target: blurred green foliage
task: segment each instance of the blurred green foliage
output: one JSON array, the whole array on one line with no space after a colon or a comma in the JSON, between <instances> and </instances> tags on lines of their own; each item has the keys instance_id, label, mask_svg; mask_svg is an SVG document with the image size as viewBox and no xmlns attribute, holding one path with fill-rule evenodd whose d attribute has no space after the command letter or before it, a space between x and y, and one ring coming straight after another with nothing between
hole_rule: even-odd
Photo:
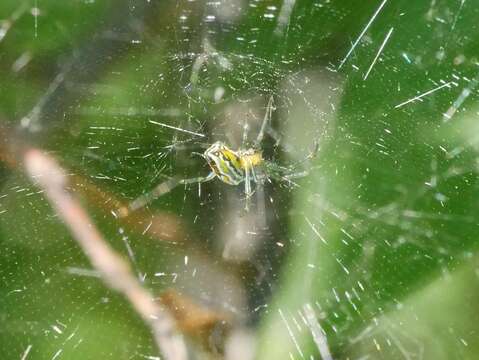
<instances>
[{"instance_id":1,"label":"blurred green foliage","mask_svg":"<svg viewBox=\"0 0 479 360\"><path fill-rule=\"evenodd\" d=\"M301 316L305 304L312 303L335 359L374 358L475 359L479 351L477 336L477 200L477 81L478 71L477 18L479 9L474 2L439 0L431 2L387 1L341 69L337 67L381 2L325 1L297 1L283 29L278 25L279 11L289 1L247 1L216 5L206 2L82 1L64 2L41 0L37 2L1 1L0 10L5 36L0 39L0 110L6 126L17 127L39 101L43 108L38 117L39 132L18 131L27 139L53 152L69 170L92 180L101 188L130 200L171 176L187 177L207 174L207 167L190 153L201 149L209 141L152 124L149 120L226 139L221 116L229 104L253 95L274 96L278 105L272 123L294 148L309 145L312 134L305 130L303 137L288 138L288 127L312 128L322 151L312 163L310 176L298 180L299 187L271 185L278 219L269 231L287 238L287 253L271 243L261 258L271 264L273 293L257 291L255 280L249 273L243 277L253 304L267 304L255 325L259 330L257 359L319 358L318 348ZM5 359L18 359L30 345L29 358L110 359L145 358L156 351L146 328L124 300L107 290L97 278L71 275L70 268L89 268L88 261L46 202L19 173L5 169L0 207L0 333L0 348ZM224 220L224 185L213 183L203 185L203 197L199 200L195 189L177 189L150 206L179 215L187 225L187 235L203 252L215 255L216 226ZM148 240L139 233L128 234L136 255L136 267L146 274L178 271L188 248ZM325 93L308 93L308 74L322 71L333 73L339 100L328 118L316 109ZM86 203L104 237L126 257L118 220ZM191 83L195 60L206 54L208 59L199 70L196 83ZM271 138L265 150L281 161L290 156L273 147ZM365 76L391 27L392 33L366 80ZM156 295L171 284L160 281L148 284ZM220 85L225 93L222 101L215 101L214 92ZM52 80L63 73L63 84L52 90ZM222 5L234 8L220 17ZM174 144L185 145L186 151L168 147ZM452 116L445 116L454 104L458 105ZM294 117L305 103L308 110ZM400 105L417 96L422 98Z\"/></svg>"}]
</instances>

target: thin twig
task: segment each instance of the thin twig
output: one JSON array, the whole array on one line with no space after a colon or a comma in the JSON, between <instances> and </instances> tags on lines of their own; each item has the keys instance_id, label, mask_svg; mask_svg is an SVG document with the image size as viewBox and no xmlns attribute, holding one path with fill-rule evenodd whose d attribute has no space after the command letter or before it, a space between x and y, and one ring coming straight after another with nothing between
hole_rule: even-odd
<instances>
[{"instance_id":1,"label":"thin twig","mask_svg":"<svg viewBox=\"0 0 479 360\"><path fill-rule=\"evenodd\" d=\"M138 281L131 271L127 263L117 254L112 249L103 238L86 212L72 194L67 191L67 177L64 171L53 158L37 149L29 149L24 154L24 164L26 171L34 183L44 191L45 195L59 216L70 230L73 236L90 260L93 266L98 270L107 286L123 294L148 325L153 333L156 342L165 360L180 360L187 359L186 347L176 328L175 321L169 311L160 304L154 301L152 296Z\"/></svg>"}]
</instances>

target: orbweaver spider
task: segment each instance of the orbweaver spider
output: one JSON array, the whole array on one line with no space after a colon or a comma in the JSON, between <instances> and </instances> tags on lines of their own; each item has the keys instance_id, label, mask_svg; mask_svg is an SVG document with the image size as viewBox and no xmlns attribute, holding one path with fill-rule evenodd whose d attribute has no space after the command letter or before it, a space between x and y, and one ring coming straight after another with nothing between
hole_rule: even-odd
<instances>
[{"instance_id":1,"label":"orbweaver spider","mask_svg":"<svg viewBox=\"0 0 479 360\"><path fill-rule=\"evenodd\" d=\"M244 182L244 190L246 198L245 208L247 212L249 208L249 200L254 192L251 185L252 182L257 183L270 178L281 181L285 181L292 183L291 179L305 176L308 173L302 172L299 173L292 171L294 167L288 167L280 166L263 158L262 153L259 146L263 139L267 123L274 109L273 104L273 97L270 97L262 124L253 148L233 150L221 141L217 141L211 145L202 153L194 153L205 159L211 171L207 176L184 179L172 178L158 185L150 191L140 196L130 203L127 208L120 208L120 215L124 216L147 205L155 199L169 192L179 185L183 185L197 183L199 184L210 181L216 178L227 184L235 186ZM313 157L317 151L317 147L313 152L306 157L301 163ZM242 140L245 141L245 133Z\"/></svg>"}]
</instances>

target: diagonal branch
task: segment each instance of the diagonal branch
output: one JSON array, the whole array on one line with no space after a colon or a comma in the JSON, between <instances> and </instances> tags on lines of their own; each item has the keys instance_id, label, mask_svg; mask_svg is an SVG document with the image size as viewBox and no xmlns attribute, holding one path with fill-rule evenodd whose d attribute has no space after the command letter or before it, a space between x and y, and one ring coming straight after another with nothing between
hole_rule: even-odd
<instances>
[{"instance_id":1,"label":"diagonal branch","mask_svg":"<svg viewBox=\"0 0 479 360\"><path fill-rule=\"evenodd\" d=\"M187 359L186 347L182 338L177 331L174 319L167 309L155 301L152 296L138 281L131 271L127 263L108 245L94 225L91 219L74 196L67 189L68 182L65 172L52 157L37 149L30 149L24 152L24 166L27 173L35 184L44 191L45 195L59 216L64 222L93 265L101 274L106 285L124 295L136 311L150 327L156 342L165 360L180 360Z\"/></svg>"}]
</instances>

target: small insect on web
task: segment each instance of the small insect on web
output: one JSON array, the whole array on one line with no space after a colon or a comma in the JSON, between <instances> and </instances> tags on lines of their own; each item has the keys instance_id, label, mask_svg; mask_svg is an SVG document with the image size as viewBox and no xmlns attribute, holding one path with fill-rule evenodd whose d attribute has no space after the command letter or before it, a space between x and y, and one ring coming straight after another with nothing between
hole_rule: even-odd
<instances>
[{"instance_id":1,"label":"small insect on web","mask_svg":"<svg viewBox=\"0 0 479 360\"><path fill-rule=\"evenodd\" d=\"M202 154L195 153L205 159L211 171L207 176L184 179L172 178L158 185L152 190L142 195L133 201L126 207L119 209L119 215L123 217L147 205L157 198L169 192L179 185L198 184L210 181L216 178L227 184L236 186L244 182L245 204L245 210L249 211L249 201L254 192L252 183L258 184L270 179L286 182L293 184L292 179L306 176L309 172L294 172L295 167L286 167L278 165L263 158L262 152L260 146L263 140L267 125L271 117L274 110L273 97L271 96L268 102L265 115L260 129L256 139L252 147L247 149L241 148L237 150L233 150L221 141L217 141L208 147ZM307 156L304 160L296 164L296 166L313 157L318 150L316 145L314 151ZM246 140L246 131L243 136L243 145Z\"/></svg>"}]
</instances>

